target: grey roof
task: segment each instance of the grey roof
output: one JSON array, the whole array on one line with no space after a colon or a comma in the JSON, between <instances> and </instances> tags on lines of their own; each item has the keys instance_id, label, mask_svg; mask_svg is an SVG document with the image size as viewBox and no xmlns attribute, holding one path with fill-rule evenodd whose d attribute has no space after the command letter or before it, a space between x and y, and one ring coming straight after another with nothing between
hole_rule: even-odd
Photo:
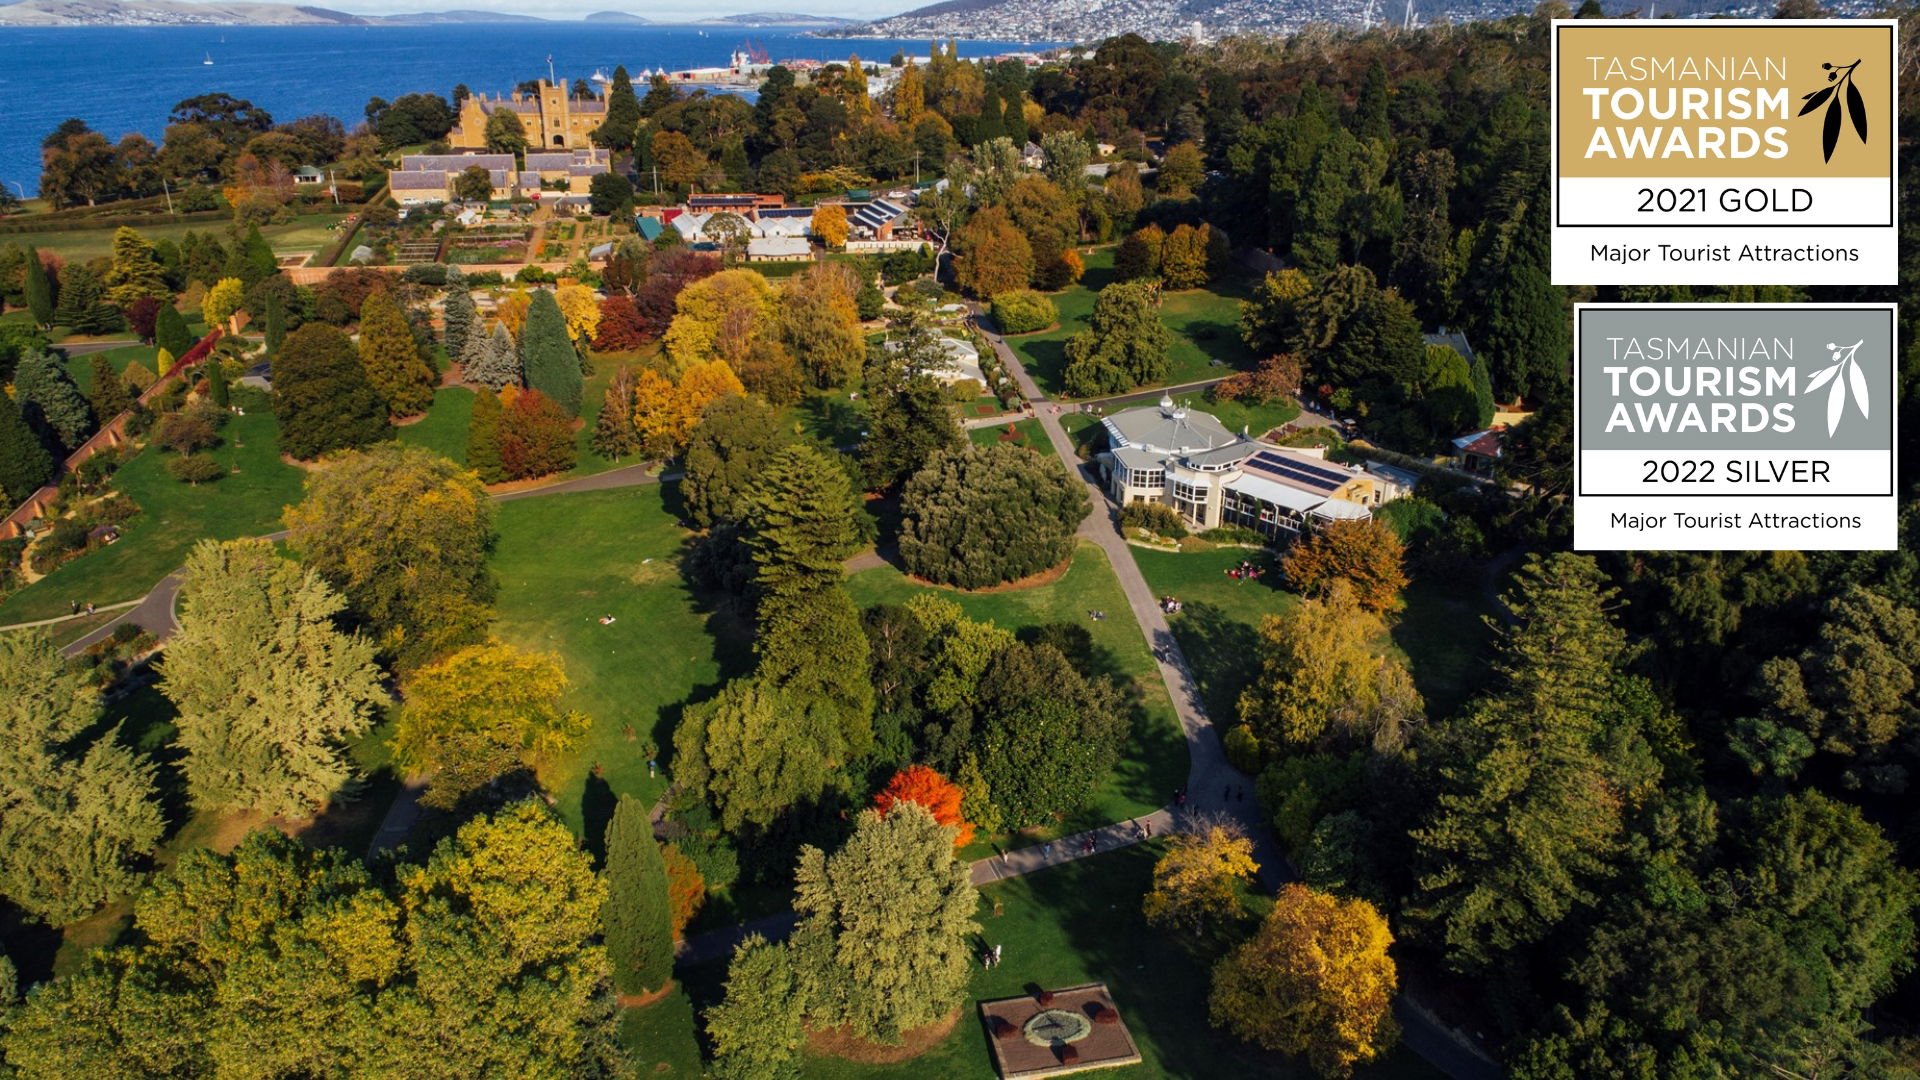
<instances>
[{"instance_id":1,"label":"grey roof","mask_svg":"<svg viewBox=\"0 0 1920 1080\"><path fill-rule=\"evenodd\" d=\"M515 168L514 157L509 154L433 155L404 155L402 162L402 171L457 172L476 165L492 170Z\"/></svg>"},{"instance_id":2,"label":"grey roof","mask_svg":"<svg viewBox=\"0 0 1920 1080\"><path fill-rule=\"evenodd\" d=\"M757 237L748 240L746 251L749 258L758 257L806 255L811 253L811 244L805 237L789 236Z\"/></svg>"},{"instance_id":3,"label":"grey roof","mask_svg":"<svg viewBox=\"0 0 1920 1080\"><path fill-rule=\"evenodd\" d=\"M1366 471L1410 490L1415 489L1423 477L1414 471L1375 461L1369 460L1363 463Z\"/></svg>"},{"instance_id":4,"label":"grey roof","mask_svg":"<svg viewBox=\"0 0 1920 1080\"><path fill-rule=\"evenodd\" d=\"M575 155L570 152L538 152L525 155L525 169L539 171L552 170L556 171L566 169L576 163Z\"/></svg>"},{"instance_id":5,"label":"grey roof","mask_svg":"<svg viewBox=\"0 0 1920 1080\"><path fill-rule=\"evenodd\" d=\"M1112 457L1122 465L1131 470L1151 470L1164 468L1165 456L1161 454L1135 447L1119 447L1110 451Z\"/></svg>"},{"instance_id":6,"label":"grey roof","mask_svg":"<svg viewBox=\"0 0 1920 1080\"><path fill-rule=\"evenodd\" d=\"M446 172L423 172L389 171L389 188L397 190L446 190L448 184Z\"/></svg>"},{"instance_id":7,"label":"grey roof","mask_svg":"<svg viewBox=\"0 0 1920 1080\"><path fill-rule=\"evenodd\" d=\"M871 229L877 229L897 220L906 213L905 209L884 199L877 199L856 208L850 216L851 223Z\"/></svg>"},{"instance_id":8,"label":"grey roof","mask_svg":"<svg viewBox=\"0 0 1920 1080\"><path fill-rule=\"evenodd\" d=\"M542 179L538 172L529 170L520 172L518 178L519 186L530 188L539 188Z\"/></svg>"},{"instance_id":9,"label":"grey roof","mask_svg":"<svg viewBox=\"0 0 1920 1080\"><path fill-rule=\"evenodd\" d=\"M814 212L814 207L796 206L794 207L760 208L755 211L756 217L762 220L790 218L802 218L810 220Z\"/></svg>"},{"instance_id":10,"label":"grey roof","mask_svg":"<svg viewBox=\"0 0 1920 1080\"><path fill-rule=\"evenodd\" d=\"M1451 347L1471 364L1474 358L1474 354L1465 334L1460 331L1449 331L1444 326L1437 332L1423 335L1426 344Z\"/></svg>"},{"instance_id":11,"label":"grey roof","mask_svg":"<svg viewBox=\"0 0 1920 1080\"><path fill-rule=\"evenodd\" d=\"M609 172L609 167L603 163L582 163L567 166L567 170L570 176L593 176Z\"/></svg>"},{"instance_id":12,"label":"grey roof","mask_svg":"<svg viewBox=\"0 0 1920 1080\"><path fill-rule=\"evenodd\" d=\"M1211 415L1175 406L1164 396L1160 405L1123 410L1105 418L1103 422L1113 446L1138 446L1166 453L1181 453L1225 447L1239 438Z\"/></svg>"},{"instance_id":13,"label":"grey roof","mask_svg":"<svg viewBox=\"0 0 1920 1080\"><path fill-rule=\"evenodd\" d=\"M1187 464L1197 467L1237 464L1250 456L1260 448L1259 444L1247 439L1239 439L1225 446L1183 455L1183 459Z\"/></svg>"}]
</instances>

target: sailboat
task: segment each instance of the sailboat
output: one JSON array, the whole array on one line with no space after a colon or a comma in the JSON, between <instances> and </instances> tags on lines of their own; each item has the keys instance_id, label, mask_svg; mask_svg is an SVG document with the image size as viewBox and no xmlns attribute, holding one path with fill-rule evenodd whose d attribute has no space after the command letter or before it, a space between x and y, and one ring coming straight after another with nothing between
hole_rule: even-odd
<instances>
[{"instance_id":1,"label":"sailboat","mask_svg":"<svg viewBox=\"0 0 1920 1080\"><path fill-rule=\"evenodd\" d=\"M203 66L212 66L214 62L213 62L209 53L208 52L203 60Z\"/></svg>"}]
</instances>

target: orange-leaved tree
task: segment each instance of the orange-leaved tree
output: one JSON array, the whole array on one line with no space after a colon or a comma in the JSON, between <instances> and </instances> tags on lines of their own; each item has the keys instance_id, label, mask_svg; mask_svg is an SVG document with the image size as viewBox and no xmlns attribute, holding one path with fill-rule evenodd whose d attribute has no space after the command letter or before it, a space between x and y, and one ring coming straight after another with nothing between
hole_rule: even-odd
<instances>
[{"instance_id":1,"label":"orange-leaved tree","mask_svg":"<svg viewBox=\"0 0 1920 1080\"><path fill-rule=\"evenodd\" d=\"M1150 924L1197 932L1232 921L1242 911L1241 888L1257 874L1260 865L1253 859L1253 844L1237 827L1215 824L1200 832L1178 833L1171 838L1166 853L1155 863L1152 886L1143 903L1143 912Z\"/></svg>"},{"instance_id":2,"label":"orange-leaved tree","mask_svg":"<svg viewBox=\"0 0 1920 1080\"><path fill-rule=\"evenodd\" d=\"M896 773L883 790L874 797L875 806L883 816L898 802L913 802L924 806L939 824L955 826L954 845L961 848L972 840L976 826L964 819L960 807L965 792L939 772L927 766L913 765Z\"/></svg>"},{"instance_id":3,"label":"orange-leaved tree","mask_svg":"<svg viewBox=\"0 0 1920 1080\"><path fill-rule=\"evenodd\" d=\"M1288 581L1304 596L1324 596L1335 579L1350 581L1361 608L1374 612L1387 612L1401 606L1400 592L1409 583L1404 567L1404 547L1398 536L1385 522L1372 518L1338 520L1325 524L1291 547L1281 564Z\"/></svg>"},{"instance_id":4,"label":"orange-leaved tree","mask_svg":"<svg viewBox=\"0 0 1920 1080\"><path fill-rule=\"evenodd\" d=\"M1344 899L1297 884L1284 886L1255 936L1214 965L1210 1003L1210 1022L1266 1049L1304 1055L1315 1072L1324 1077L1347 1077L1355 1065L1372 1060L1394 1043L1399 1032L1389 1010L1397 982L1396 965L1387 952L1393 938L1383 916L1364 899Z\"/></svg>"},{"instance_id":5,"label":"orange-leaved tree","mask_svg":"<svg viewBox=\"0 0 1920 1080\"><path fill-rule=\"evenodd\" d=\"M670 908L672 937L676 942L682 938L687 927L703 905L706 893L705 883L696 863L671 843L664 843L660 847L666 870L668 896Z\"/></svg>"}]
</instances>

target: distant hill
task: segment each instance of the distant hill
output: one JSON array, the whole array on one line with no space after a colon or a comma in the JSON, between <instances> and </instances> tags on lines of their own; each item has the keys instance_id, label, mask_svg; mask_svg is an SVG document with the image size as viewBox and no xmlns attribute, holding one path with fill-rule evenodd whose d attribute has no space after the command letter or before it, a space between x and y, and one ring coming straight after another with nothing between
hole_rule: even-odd
<instances>
[{"instance_id":1,"label":"distant hill","mask_svg":"<svg viewBox=\"0 0 1920 1080\"><path fill-rule=\"evenodd\" d=\"M692 25L745 25L844 27L858 25L859 21L837 17L789 12L757 12L718 17L695 21Z\"/></svg>"},{"instance_id":2,"label":"distant hill","mask_svg":"<svg viewBox=\"0 0 1920 1080\"><path fill-rule=\"evenodd\" d=\"M318 7L250 2L246 0L216 0L212 2L183 2L179 0L23 0L0 8L0 26L136 25L141 26L197 25L257 25L280 26L317 25L363 25L371 21L356 15Z\"/></svg>"},{"instance_id":3,"label":"distant hill","mask_svg":"<svg viewBox=\"0 0 1920 1080\"><path fill-rule=\"evenodd\" d=\"M654 21L630 13L618 11L599 11L584 16L582 21L593 22L625 23L640 24L650 24Z\"/></svg>"},{"instance_id":4,"label":"distant hill","mask_svg":"<svg viewBox=\"0 0 1920 1080\"><path fill-rule=\"evenodd\" d=\"M365 16L366 22L397 25L465 24L472 23L533 23L549 21L538 17L483 10L456 9L447 11L408 13L383 16Z\"/></svg>"}]
</instances>

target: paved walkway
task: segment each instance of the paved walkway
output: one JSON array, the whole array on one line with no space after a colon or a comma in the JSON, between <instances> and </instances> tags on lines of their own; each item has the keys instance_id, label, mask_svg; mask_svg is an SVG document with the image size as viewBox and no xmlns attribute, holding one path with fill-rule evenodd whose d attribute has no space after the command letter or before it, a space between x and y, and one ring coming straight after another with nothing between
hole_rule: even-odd
<instances>
[{"instance_id":1,"label":"paved walkway","mask_svg":"<svg viewBox=\"0 0 1920 1080\"><path fill-rule=\"evenodd\" d=\"M130 623L152 634L162 642L178 628L175 609L183 572L176 569L142 599L112 606L130 608L125 613L62 648L63 655L74 656L107 637L120 625ZM538 487L492 495L493 500L499 502L579 492L613 490L641 486L679 477L678 473L653 474L649 462L585 476L571 478ZM261 537L273 541L283 540L287 534L283 531Z\"/></svg>"},{"instance_id":2,"label":"paved walkway","mask_svg":"<svg viewBox=\"0 0 1920 1080\"><path fill-rule=\"evenodd\" d=\"M0 632L28 629L45 626L50 626L71 621L88 618L89 614L83 610L81 613L1 626ZM96 606L94 613L113 611L134 606L142 602L138 599L111 604Z\"/></svg>"}]
</instances>

